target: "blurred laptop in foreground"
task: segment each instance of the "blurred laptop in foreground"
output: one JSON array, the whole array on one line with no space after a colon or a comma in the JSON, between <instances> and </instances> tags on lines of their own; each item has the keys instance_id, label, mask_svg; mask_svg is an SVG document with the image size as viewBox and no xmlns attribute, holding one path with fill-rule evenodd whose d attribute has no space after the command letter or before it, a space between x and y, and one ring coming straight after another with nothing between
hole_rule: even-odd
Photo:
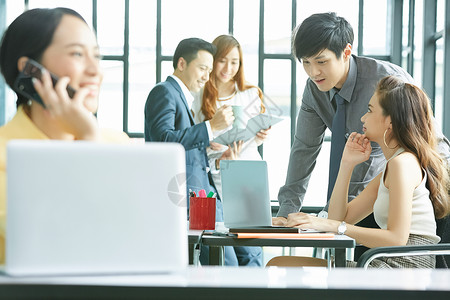
<instances>
[{"instance_id":1,"label":"blurred laptop in foreground","mask_svg":"<svg viewBox=\"0 0 450 300\"><path fill-rule=\"evenodd\" d=\"M148 143L144 145L110 145L86 142L36 141L13 141L8 144L7 155L7 215L5 272L12 276L31 275L136 273L175 272L188 266L186 215L185 154L182 145L169 143Z\"/></svg>"}]
</instances>

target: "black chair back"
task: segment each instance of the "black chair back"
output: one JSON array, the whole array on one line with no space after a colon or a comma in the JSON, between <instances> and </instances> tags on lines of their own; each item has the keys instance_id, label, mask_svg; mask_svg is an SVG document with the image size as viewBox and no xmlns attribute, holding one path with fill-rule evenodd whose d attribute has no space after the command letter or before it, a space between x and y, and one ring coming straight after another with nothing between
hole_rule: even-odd
<instances>
[{"instance_id":1,"label":"black chair back","mask_svg":"<svg viewBox=\"0 0 450 300\"><path fill-rule=\"evenodd\" d=\"M450 243L450 215L444 218L436 220L437 228L437 235L442 238L441 239L440 243ZM436 258L436 268L449 268L450 264L450 255L442 256L444 255L437 255Z\"/></svg>"}]
</instances>

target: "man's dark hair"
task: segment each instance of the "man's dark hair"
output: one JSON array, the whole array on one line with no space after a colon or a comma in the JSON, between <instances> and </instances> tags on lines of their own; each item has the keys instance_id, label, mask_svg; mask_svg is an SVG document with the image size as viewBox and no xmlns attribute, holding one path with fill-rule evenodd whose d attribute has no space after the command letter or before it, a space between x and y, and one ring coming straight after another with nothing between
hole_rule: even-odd
<instances>
[{"instance_id":1,"label":"man's dark hair","mask_svg":"<svg viewBox=\"0 0 450 300\"><path fill-rule=\"evenodd\" d=\"M202 39L198 38L189 38L181 41L178 45L175 51L173 58L173 66L175 70L177 67L178 61L180 57L184 58L188 64L197 57L198 51L204 50L210 53L214 56L216 51L216 47L212 44Z\"/></svg>"},{"instance_id":2,"label":"man's dark hair","mask_svg":"<svg viewBox=\"0 0 450 300\"><path fill-rule=\"evenodd\" d=\"M343 18L338 16L333 12L329 13L325 13L313 14L302 22L293 32L292 46L293 52L299 61L303 58L310 57L317 54L324 49L328 49L334 53L338 59L347 44L353 44L354 36L352 26Z\"/></svg>"}]
</instances>

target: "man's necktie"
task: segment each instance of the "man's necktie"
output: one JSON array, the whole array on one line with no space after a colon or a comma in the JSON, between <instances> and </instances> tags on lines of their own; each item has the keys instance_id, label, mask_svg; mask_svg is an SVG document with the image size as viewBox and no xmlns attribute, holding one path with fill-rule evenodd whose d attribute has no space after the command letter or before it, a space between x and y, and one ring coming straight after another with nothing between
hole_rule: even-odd
<instances>
[{"instance_id":1,"label":"man's necktie","mask_svg":"<svg viewBox=\"0 0 450 300\"><path fill-rule=\"evenodd\" d=\"M341 96L336 93L334 97L336 104L336 112L332 124L331 150L330 153L329 176L328 188L327 199L327 206L331 196L335 183L339 169L343 150L346 142L345 136L346 132L345 102L345 101Z\"/></svg>"}]
</instances>

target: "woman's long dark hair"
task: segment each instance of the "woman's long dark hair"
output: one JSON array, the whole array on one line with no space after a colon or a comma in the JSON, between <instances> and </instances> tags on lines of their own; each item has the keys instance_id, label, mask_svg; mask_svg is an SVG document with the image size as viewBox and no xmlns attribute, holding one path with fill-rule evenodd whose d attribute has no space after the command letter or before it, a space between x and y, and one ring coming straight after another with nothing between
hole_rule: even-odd
<instances>
[{"instance_id":1,"label":"woman's long dark hair","mask_svg":"<svg viewBox=\"0 0 450 300\"><path fill-rule=\"evenodd\" d=\"M19 73L17 65L19 58L25 56L39 62L44 52L52 42L54 33L64 15L71 15L77 17L86 23L82 16L73 9L59 7L51 9L33 9L24 12L11 23L3 35L0 48L0 70L4 77L7 84L12 88L15 80ZM29 100L18 94L17 106Z\"/></svg>"},{"instance_id":2,"label":"woman's long dark hair","mask_svg":"<svg viewBox=\"0 0 450 300\"><path fill-rule=\"evenodd\" d=\"M398 141L399 145L407 151L413 153L418 159L421 166L427 173L427 181L426 185L430 193L430 198L433 205L436 218L442 218L450 213L449 188L449 180L448 167L447 163L436 150L437 141L434 129L434 120L429 99L425 93L415 85L407 83L394 76L389 76L382 79L377 86L376 93L379 98L379 102L385 116L390 116L392 124L392 135Z\"/></svg>"}]
</instances>

